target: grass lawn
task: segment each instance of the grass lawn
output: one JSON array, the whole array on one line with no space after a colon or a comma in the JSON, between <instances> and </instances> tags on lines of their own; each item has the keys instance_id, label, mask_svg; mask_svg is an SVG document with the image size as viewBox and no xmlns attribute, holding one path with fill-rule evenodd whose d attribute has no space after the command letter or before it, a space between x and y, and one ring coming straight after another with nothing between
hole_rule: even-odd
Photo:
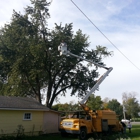
<instances>
[{"instance_id":1,"label":"grass lawn","mask_svg":"<svg viewBox=\"0 0 140 140\"><path fill-rule=\"evenodd\" d=\"M133 125L132 128L132 132L130 134L127 129L127 133L128 137L132 138L130 139L133 140L140 140L140 125Z\"/></svg>"},{"instance_id":2,"label":"grass lawn","mask_svg":"<svg viewBox=\"0 0 140 140\"><path fill-rule=\"evenodd\" d=\"M103 139L101 140L140 140L140 125L133 125L132 131L130 134L128 130L126 131L126 135L120 135L121 138L119 139L118 135L107 136L103 137ZM18 140L78 140L78 138L73 136L65 137L61 137L61 135L59 134L50 134L48 135L40 136L34 137L36 136L32 137L24 137L19 139ZM11 139L3 138L5 139L0 139L1 140L17 140L17 139L13 138L12 139L10 138ZM88 137L87 140L94 140L92 137L92 135Z\"/></svg>"},{"instance_id":3,"label":"grass lawn","mask_svg":"<svg viewBox=\"0 0 140 140\"><path fill-rule=\"evenodd\" d=\"M133 125L132 131L130 134L127 128L126 135L121 135L122 138L119 139L122 140L140 140L140 125ZM78 140L78 138L74 137L71 136L67 137L64 138L59 135L49 135L47 136L40 136L40 138L37 138L37 137L33 139L29 139L32 140ZM107 138L106 136L106 140L115 140L116 139L117 140L115 136L114 134L114 136ZM94 140L92 137L92 136L87 139L89 140ZM122 139L123 137L125 139ZM27 140L29 140L28 138Z\"/></svg>"}]
</instances>

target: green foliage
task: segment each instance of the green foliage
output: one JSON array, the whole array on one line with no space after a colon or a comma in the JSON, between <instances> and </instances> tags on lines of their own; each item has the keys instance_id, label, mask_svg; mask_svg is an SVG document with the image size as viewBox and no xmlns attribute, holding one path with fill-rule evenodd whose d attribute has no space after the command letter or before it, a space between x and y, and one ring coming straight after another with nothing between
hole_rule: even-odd
<instances>
[{"instance_id":1,"label":"green foliage","mask_svg":"<svg viewBox=\"0 0 140 140\"><path fill-rule=\"evenodd\" d=\"M118 114L119 116L120 121L123 117L123 108L121 104L115 99L113 99L109 101L107 107L108 108L116 112L117 116Z\"/></svg>"},{"instance_id":2,"label":"green foliage","mask_svg":"<svg viewBox=\"0 0 140 140\"><path fill-rule=\"evenodd\" d=\"M2 70L0 74L1 76L1 81L3 82L2 93L10 95L21 96L29 95L37 97L39 102L41 102L40 91L40 86L42 86L42 77L43 77L41 68L43 68L43 61L45 61L42 56L43 55L44 57L44 41L41 40L43 40L40 36L42 32L46 31L46 27L45 26L42 30L41 25L46 22L46 20L46 15L48 15L47 8L49 4L44 1L45 0L40 1L36 0L38 1L32 1L33 6L35 7L27 7L25 16L20 14L15 11L13 12L12 21L11 23L6 25L2 30L1 28L0 37L0 49L1 47L0 55L2 58L2 60L0 64L1 70ZM44 16L45 19L42 19ZM33 12L31 12L32 9ZM29 11L30 8L30 12Z\"/></svg>"},{"instance_id":3,"label":"green foliage","mask_svg":"<svg viewBox=\"0 0 140 140\"><path fill-rule=\"evenodd\" d=\"M91 95L90 96L90 97L87 103L87 105L90 109L94 110L98 110L102 109L102 105L103 103L100 96L96 96L93 94Z\"/></svg>"},{"instance_id":4,"label":"green foliage","mask_svg":"<svg viewBox=\"0 0 140 140\"><path fill-rule=\"evenodd\" d=\"M81 110L81 106L80 108L79 104L77 104L71 101L68 105L68 103L61 104L57 104L52 106L52 109L57 111L61 111L64 112L62 111L66 112L71 111L75 111L79 110L79 107Z\"/></svg>"},{"instance_id":5,"label":"green foliage","mask_svg":"<svg viewBox=\"0 0 140 140\"><path fill-rule=\"evenodd\" d=\"M51 109L57 111L59 110L59 106L62 105L60 103L58 104L53 105Z\"/></svg>"},{"instance_id":6,"label":"green foliage","mask_svg":"<svg viewBox=\"0 0 140 140\"><path fill-rule=\"evenodd\" d=\"M98 75L97 74L97 68L89 69L91 65L84 65L81 60L72 57L60 56L57 49L60 44L62 40L67 43L69 51L77 55L83 56L84 58L89 59L97 63L104 65L102 61L103 57L111 55L111 52L107 51L106 47L97 46L95 50L88 51L89 42L88 44L88 37L85 33L84 35L80 29L74 34L73 30L73 26L71 23L64 26L56 24L55 25L54 29L50 30L48 28L47 21L49 17L48 9L49 3L43 0L31 0L33 7L28 6L25 10L26 10L24 16L14 10L11 23L5 25L5 27L0 30L0 92L2 95L23 96L28 96L35 97L41 104L41 90L44 89L46 96L46 105L51 108L52 104L59 94L64 95L67 93L67 90L71 89L71 95L75 95L77 92L80 97L85 95L90 88L92 88L95 83L95 79Z\"/></svg>"},{"instance_id":7,"label":"green foliage","mask_svg":"<svg viewBox=\"0 0 140 140\"><path fill-rule=\"evenodd\" d=\"M71 112L75 111L82 110L81 106L77 103L75 103L72 101L68 104L69 103L59 104L53 105L52 108L54 110L62 112L61 115L62 116L66 116L70 114Z\"/></svg>"}]
</instances>

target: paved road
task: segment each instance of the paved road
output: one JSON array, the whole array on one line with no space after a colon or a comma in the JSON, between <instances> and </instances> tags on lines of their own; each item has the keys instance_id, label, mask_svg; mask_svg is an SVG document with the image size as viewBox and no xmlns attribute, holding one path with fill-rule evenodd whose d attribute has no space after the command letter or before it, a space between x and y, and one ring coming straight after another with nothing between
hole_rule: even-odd
<instances>
[{"instance_id":1,"label":"paved road","mask_svg":"<svg viewBox=\"0 0 140 140\"><path fill-rule=\"evenodd\" d=\"M140 125L140 122L131 122L132 126L133 124L136 125Z\"/></svg>"}]
</instances>

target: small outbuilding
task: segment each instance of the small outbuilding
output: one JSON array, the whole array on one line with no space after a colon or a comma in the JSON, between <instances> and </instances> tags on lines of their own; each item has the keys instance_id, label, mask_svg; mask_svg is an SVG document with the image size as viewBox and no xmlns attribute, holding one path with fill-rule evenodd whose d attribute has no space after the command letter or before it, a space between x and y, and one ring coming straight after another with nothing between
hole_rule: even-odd
<instances>
[{"instance_id":1,"label":"small outbuilding","mask_svg":"<svg viewBox=\"0 0 140 140\"><path fill-rule=\"evenodd\" d=\"M6 96L0 96L0 135L19 135L23 134L28 135L34 135L52 133L58 133L59 131L59 126L61 118L61 116L59 112L51 110L45 106L40 104L40 103L35 100L31 98L24 97Z\"/></svg>"}]
</instances>

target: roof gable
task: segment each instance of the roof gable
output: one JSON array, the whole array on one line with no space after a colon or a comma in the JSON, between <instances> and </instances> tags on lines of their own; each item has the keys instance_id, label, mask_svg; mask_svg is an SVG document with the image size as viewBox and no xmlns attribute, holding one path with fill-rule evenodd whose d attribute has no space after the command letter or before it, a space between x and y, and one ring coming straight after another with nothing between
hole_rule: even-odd
<instances>
[{"instance_id":1,"label":"roof gable","mask_svg":"<svg viewBox=\"0 0 140 140\"><path fill-rule=\"evenodd\" d=\"M48 111L51 110L47 107L41 104L32 98L24 97L7 96L0 96L0 109L20 109L35 110L44 110Z\"/></svg>"}]
</instances>

